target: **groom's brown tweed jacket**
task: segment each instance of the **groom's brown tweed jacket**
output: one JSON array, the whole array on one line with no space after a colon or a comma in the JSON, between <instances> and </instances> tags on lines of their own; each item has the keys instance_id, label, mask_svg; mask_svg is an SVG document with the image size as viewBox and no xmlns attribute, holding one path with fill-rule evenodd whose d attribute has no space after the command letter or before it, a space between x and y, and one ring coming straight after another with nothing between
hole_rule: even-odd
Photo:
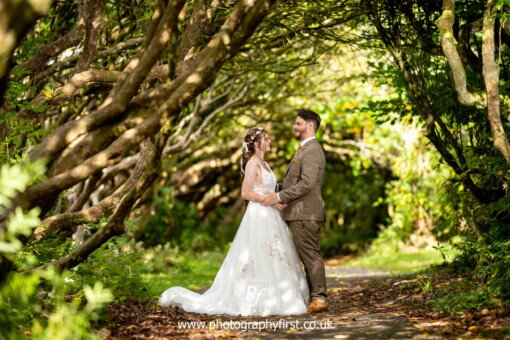
<instances>
[{"instance_id":1,"label":"groom's brown tweed jacket","mask_svg":"<svg viewBox=\"0 0 510 340\"><path fill-rule=\"evenodd\" d=\"M291 161L283 181L282 189L279 193L280 201L289 205L284 210L284 218L286 221L303 220L324 221L324 203L321 194L326 161L323 149L315 138L309 141L296 153Z\"/></svg>"}]
</instances>

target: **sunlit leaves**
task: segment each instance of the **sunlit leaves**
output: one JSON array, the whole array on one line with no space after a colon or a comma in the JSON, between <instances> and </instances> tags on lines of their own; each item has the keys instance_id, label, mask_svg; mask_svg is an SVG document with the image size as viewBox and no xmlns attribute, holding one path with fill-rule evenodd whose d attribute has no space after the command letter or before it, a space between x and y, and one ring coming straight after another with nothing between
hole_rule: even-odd
<instances>
[{"instance_id":1,"label":"sunlit leaves","mask_svg":"<svg viewBox=\"0 0 510 340\"><path fill-rule=\"evenodd\" d=\"M64 297L66 290L66 278L69 274L64 272L61 276L51 267L45 270L28 273L13 273L0 287L0 325L3 335L9 337L19 333L18 328L25 327L41 338L76 338L84 335L90 327L90 319L97 319L97 310L113 299L111 292L99 283L95 283L93 287L85 286L84 293L88 302L85 308L80 308L80 300L65 302ZM3 164L0 171L0 213L4 213L6 208L11 207L11 199L25 190L27 186L39 180L45 172L45 166L42 161L32 162L26 161L21 164ZM18 206L8 217L7 228L0 231L0 252L3 256L14 260L16 254L20 253L22 245L18 236L29 236L33 228L41 223L39 216L41 210L37 207L25 212ZM20 268L30 267L37 262L32 255L24 255L27 264L20 263ZM45 281L44 289L40 285L40 281Z\"/></svg>"},{"instance_id":2,"label":"sunlit leaves","mask_svg":"<svg viewBox=\"0 0 510 340\"><path fill-rule=\"evenodd\" d=\"M496 0L494 3L494 8L497 10L501 10L505 7L510 7L510 0Z\"/></svg>"},{"instance_id":3,"label":"sunlit leaves","mask_svg":"<svg viewBox=\"0 0 510 340\"><path fill-rule=\"evenodd\" d=\"M84 292L87 302L86 309L90 311L100 307L109 302L113 301L113 296L110 290L104 288L101 282L96 282L92 288L87 285L84 288Z\"/></svg>"},{"instance_id":4,"label":"sunlit leaves","mask_svg":"<svg viewBox=\"0 0 510 340\"><path fill-rule=\"evenodd\" d=\"M9 200L15 196L19 192L23 192L25 188L39 180L43 177L45 170L45 165L44 161L40 160L35 162L27 162L23 164L15 164L11 165L7 164L3 164L0 168L0 186L2 189L0 192L0 210L2 206L6 207L10 207Z\"/></svg>"},{"instance_id":5,"label":"sunlit leaves","mask_svg":"<svg viewBox=\"0 0 510 340\"><path fill-rule=\"evenodd\" d=\"M0 187L2 190L0 193L0 214L12 206L11 200L19 193L23 192L27 186L35 182L41 178L45 171L45 167L42 161L36 162L28 162L25 164L17 164L11 165L7 164L3 164L0 169ZM0 253L8 253L13 254L19 251L22 245L18 238L21 235L29 236L33 228L40 224L39 214L41 210L37 207L25 212L18 206L8 217L7 230L0 230Z\"/></svg>"}]
</instances>

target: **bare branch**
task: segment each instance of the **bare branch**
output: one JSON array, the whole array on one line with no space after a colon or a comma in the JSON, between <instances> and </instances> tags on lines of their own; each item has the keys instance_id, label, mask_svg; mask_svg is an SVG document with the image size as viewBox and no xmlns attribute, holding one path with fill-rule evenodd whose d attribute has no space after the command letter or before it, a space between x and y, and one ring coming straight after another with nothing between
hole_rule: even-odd
<instances>
[{"instance_id":1,"label":"bare branch","mask_svg":"<svg viewBox=\"0 0 510 340\"><path fill-rule=\"evenodd\" d=\"M142 158L130 178L132 185L122 198L114 213L107 224L79 247L71 253L42 267L55 266L61 268L71 268L83 261L94 251L110 238L114 236L123 234L125 230L124 224L124 220L131 210L139 195L143 194L152 183L157 176L157 169L153 166L156 159L156 155L154 147L147 138L140 146Z\"/></svg>"},{"instance_id":2,"label":"bare branch","mask_svg":"<svg viewBox=\"0 0 510 340\"><path fill-rule=\"evenodd\" d=\"M228 93L228 91L211 99L209 95L204 107L201 103L201 97L197 97L192 114L186 117L189 121L185 131L178 143L171 145L167 145L164 150L162 155L167 156L187 148L191 142L197 140L202 133L205 127L210 126L210 121L218 114L232 107L243 99L247 91L247 87L241 88L236 97L229 100L220 107L214 110L206 116L198 129L194 129L199 120L198 117L209 111L214 104ZM119 163L103 170L104 176L101 182L102 182L110 175L119 171L127 170L133 166L138 162L139 154L135 154L124 159Z\"/></svg>"},{"instance_id":3,"label":"bare branch","mask_svg":"<svg viewBox=\"0 0 510 340\"><path fill-rule=\"evenodd\" d=\"M78 120L69 122L58 128L51 134L45 138L39 146L29 155L33 159L37 159L43 157L51 158L79 136L115 118L124 113L129 102L146 76L169 42L177 22L177 17L185 0L177 0L171 2L167 7L156 33L148 47L139 58L135 58L123 71L123 76L119 79L107 98L97 111Z\"/></svg>"},{"instance_id":4,"label":"bare branch","mask_svg":"<svg viewBox=\"0 0 510 340\"><path fill-rule=\"evenodd\" d=\"M88 200L90 195L94 190L96 186L97 182L98 182L102 175L101 172L96 172L98 173L93 174L87 181L85 186L77 198L74 202L66 211L66 213L70 213L75 212L80 210L87 201Z\"/></svg>"},{"instance_id":5,"label":"bare branch","mask_svg":"<svg viewBox=\"0 0 510 340\"><path fill-rule=\"evenodd\" d=\"M238 96L229 100L224 104L220 107L216 109L207 116L203 121L198 129L190 136L189 134L184 136L178 144L168 147L167 146L163 152L163 155L167 155L186 148L190 145L190 143L198 138L202 133L205 127L209 126L210 121L220 113L233 106L242 100L247 91L247 87L243 87L239 92Z\"/></svg>"},{"instance_id":6,"label":"bare branch","mask_svg":"<svg viewBox=\"0 0 510 340\"><path fill-rule=\"evenodd\" d=\"M61 61L56 62L50 66L45 70L38 73L34 76L32 83L38 83L41 81L45 80L53 74L63 70L71 66L79 60L80 56L78 55L73 55ZM97 58L102 58L114 56L128 49L131 49L138 46L143 42L143 38L134 38L125 41L118 44L114 47L103 50L98 52Z\"/></svg>"},{"instance_id":7,"label":"bare branch","mask_svg":"<svg viewBox=\"0 0 510 340\"><path fill-rule=\"evenodd\" d=\"M24 195L31 201L56 194L69 187L85 179L94 173L108 166L116 163L115 158L120 156L137 145L143 140L153 134L156 130L158 126L158 115L152 115L141 124L133 128L126 131L109 146L70 170L59 174L31 187L27 189Z\"/></svg>"},{"instance_id":8,"label":"bare branch","mask_svg":"<svg viewBox=\"0 0 510 340\"><path fill-rule=\"evenodd\" d=\"M238 2L228 18L222 26L219 33L209 41L202 51L197 54L197 63L195 68L190 73L185 82L182 83L159 108L162 113L160 120L161 130L156 145L156 150L163 150L173 127L173 123L170 119L180 108L184 104L199 93L211 83L219 68L224 62L228 58L234 55L237 51L252 34L259 23L265 16L271 7L274 0L244 0Z\"/></svg>"}]
</instances>

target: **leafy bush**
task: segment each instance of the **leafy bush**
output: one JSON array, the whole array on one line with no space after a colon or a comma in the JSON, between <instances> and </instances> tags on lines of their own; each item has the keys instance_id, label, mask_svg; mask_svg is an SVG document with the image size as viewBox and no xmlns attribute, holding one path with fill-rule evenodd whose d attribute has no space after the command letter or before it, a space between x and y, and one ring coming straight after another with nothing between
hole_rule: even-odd
<instances>
[{"instance_id":1,"label":"leafy bush","mask_svg":"<svg viewBox=\"0 0 510 340\"><path fill-rule=\"evenodd\" d=\"M119 301L128 298L138 300L157 299L164 290L175 285L183 285L191 289L201 288L211 284L223 260L228 248L199 252L188 250L166 244L153 247L144 247L141 241L119 236L111 239L90 255L88 259L63 275L67 290L66 296L75 299L83 298L84 294L82 287L86 285L93 286L99 276L107 289L112 291L115 300ZM58 244L58 239L48 239L26 248L23 257L28 258L37 265L58 257L70 251L74 246L69 242Z\"/></svg>"},{"instance_id":2,"label":"leafy bush","mask_svg":"<svg viewBox=\"0 0 510 340\"><path fill-rule=\"evenodd\" d=\"M9 338L23 338L27 336L42 339L75 339L91 337L90 330L92 321L97 320L102 307L113 299L109 290L104 288L100 282L95 282L91 285L80 286L80 294L71 299L67 299L68 285L66 280L70 272L58 273L51 267L41 270L37 269L31 270L37 263L37 258L22 249L22 245L18 238L19 235L29 236L32 229L40 223L38 207L25 212L18 207L8 218L6 231L0 231L0 252L3 256L2 260L14 261L17 257L21 256L16 263L20 269L25 269L25 272L14 272L0 285L0 326L1 334ZM0 194L0 213L4 213L10 207L12 198L19 192L24 191L26 187L41 178L45 171L45 165L41 162L31 163L26 161L22 164L2 165L0 172L0 186L3 190Z\"/></svg>"},{"instance_id":3,"label":"leafy bush","mask_svg":"<svg viewBox=\"0 0 510 340\"><path fill-rule=\"evenodd\" d=\"M0 328L3 334L10 338L20 338L27 336L42 339L76 339L92 337L91 328L92 322L98 320L103 307L113 299L109 290L104 288L100 282L96 282L92 287L87 285L82 287L83 298L77 297L67 300L68 285L66 281L67 272L60 274L50 268L43 271L38 271L26 274L17 273L13 274L2 285L0 289Z\"/></svg>"},{"instance_id":4,"label":"leafy bush","mask_svg":"<svg viewBox=\"0 0 510 340\"><path fill-rule=\"evenodd\" d=\"M478 281L487 282L489 292L496 297L510 304L510 240L493 241L489 242L483 238L477 239L466 239L456 245L461 249L462 253L458 256L453 264L454 271L465 273L476 278Z\"/></svg>"},{"instance_id":5,"label":"leafy bush","mask_svg":"<svg viewBox=\"0 0 510 340\"><path fill-rule=\"evenodd\" d=\"M465 279L441 288L434 292L434 297L432 300L432 308L435 310L447 311L452 314L462 312L474 310L481 310L485 308L491 308L498 305L498 301L492 296L487 288L479 285L479 283L466 279Z\"/></svg>"},{"instance_id":6,"label":"leafy bush","mask_svg":"<svg viewBox=\"0 0 510 340\"><path fill-rule=\"evenodd\" d=\"M194 203L188 203L182 202L174 198L171 188L167 187L162 187L156 199L156 208L157 213L151 220L140 236L140 239L149 245L155 245L169 243L173 246L177 246L183 249L190 249L200 251L214 248L216 241L211 232L213 228L199 217L199 211Z\"/></svg>"},{"instance_id":7,"label":"leafy bush","mask_svg":"<svg viewBox=\"0 0 510 340\"><path fill-rule=\"evenodd\" d=\"M153 272L154 267L152 261L143 261L144 249L141 242L137 242L133 239L128 239L124 237L115 237L106 243L92 254L89 257L86 261L78 265L73 271L69 277L73 282L73 286L71 291L79 292L81 286L86 285L90 285L97 277L101 277L114 294L117 299L122 299L126 297L139 298L144 298L147 289L144 285L143 275L147 273Z\"/></svg>"}]
</instances>

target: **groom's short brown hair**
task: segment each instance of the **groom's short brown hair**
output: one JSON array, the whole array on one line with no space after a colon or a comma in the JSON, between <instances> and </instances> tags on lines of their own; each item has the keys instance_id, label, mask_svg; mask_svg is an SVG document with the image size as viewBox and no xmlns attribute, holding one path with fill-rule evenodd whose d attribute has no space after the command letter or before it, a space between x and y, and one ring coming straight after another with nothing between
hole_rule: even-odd
<instances>
[{"instance_id":1,"label":"groom's short brown hair","mask_svg":"<svg viewBox=\"0 0 510 340\"><path fill-rule=\"evenodd\" d=\"M315 112L310 110L302 110L298 112L298 116L307 122L313 122L314 126L314 130L317 131L320 125L321 119L319 115Z\"/></svg>"}]
</instances>

